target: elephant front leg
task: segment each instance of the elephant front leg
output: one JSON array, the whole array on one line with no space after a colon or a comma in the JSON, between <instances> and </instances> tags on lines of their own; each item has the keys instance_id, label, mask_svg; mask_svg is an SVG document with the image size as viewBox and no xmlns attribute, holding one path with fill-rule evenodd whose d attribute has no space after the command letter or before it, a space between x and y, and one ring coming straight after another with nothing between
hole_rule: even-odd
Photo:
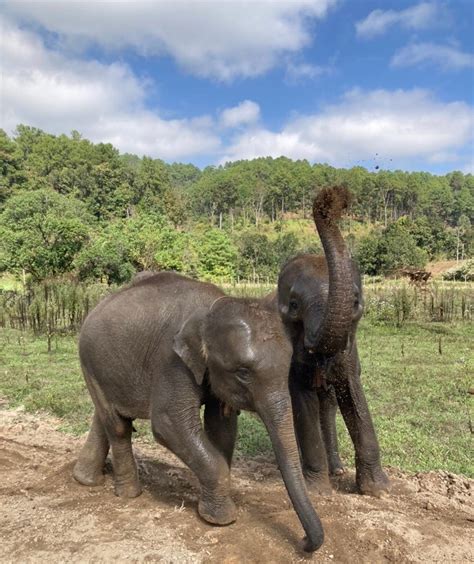
<instances>
[{"instance_id":1,"label":"elephant front leg","mask_svg":"<svg viewBox=\"0 0 474 564\"><path fill-rule=\"evenodd\" d=\"M360 379L360 365L357 353L355 351L350 357L346 358L335 380L335 389L339 406L353 443L355 450L356 481L359 491L363 494L379 497L385 492L389 491L390 485L389 479L381 467L379 447L374 427Z\"/></svg>"},{"instance_id":2,"label":"elephant front leg","mask_svg":"<svg viewBox=\"0 0 474 564\"><path fill-rule=\"evenodd\" d=\"M237 432L237 424L238 414L235 410L227 409L220 401L213 397L206 401L204 413L204 429L210 441L225 458L230 469L236 440Z\"/></svg>"},{"instance_id":3,"label":"elephant front leg","mask_svg":"<svg viewBox=\"0 0 474 564\"><path fill-rule=\"evenodd\" d=\"M332 491L331 485L329 479L326 451L322 437L320 423L320 416L319 401L317 393L312 390L303 389L295 386L291 386L291 393L296 437L300 451L304 476L314 490L323 495L329 495Z\"/></svg>"},{"instance_id":4,"label":"elephant front leg","mask_svg":"<svg viewBox=\"0 0 474 564\"><path fill-rule=\"evenodd\" d=\"M217 434L212 437L218 445L214 444L203 430L199 415L199 404L182 411L178 411L172 406L168 406L165 411L161 411L152 417L152 429L157 440L168 448L186 464L196 475L201 485L201 494L198 506L198 513L207 522L218 525L228 525L236 520L236 507L230 496L230 474L228 462L218 448L222 446L231 458L231 452L228 444L223 446L222 436Z\"/></svg>"},{"instance_id":5,"label":"elephant front leg","mask_svg":"<svg viewBox=\"0 0 474 564\"><path fill-rule=\"evenodd\" d=\"M344 467L340 458L339 453L336 424L337 402L334 386L330 385L325 389L322 387L318 389L318 395L320 406L320 421L322 433L326 450L329 470L330 475L342 475L344 472Z\"/></svg>"}]
</instances>

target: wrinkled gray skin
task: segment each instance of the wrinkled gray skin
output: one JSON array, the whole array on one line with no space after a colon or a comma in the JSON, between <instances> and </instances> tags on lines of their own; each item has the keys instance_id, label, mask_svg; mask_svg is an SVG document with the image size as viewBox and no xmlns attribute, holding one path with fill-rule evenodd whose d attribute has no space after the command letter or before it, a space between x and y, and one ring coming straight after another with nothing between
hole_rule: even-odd
<instances>
[{"instance_id":1,"label":"wrinkled gray skin","mask_svg":"<svg viewBox=\"0 0 474 564\"><path fill-rule=\"evenodd\" d=\"M338 453L335 417L338 403L355 448L356 482L361 493L379 496L389 488L389 481L381 467L378 442L360 379L360 365L356 340L357 325L363 313L363 300L361 278L357 266L351 259L336 222L336 218L325 217L315 203L314 218L327 256L303 255L290 260L283 268L279 276L277 302L282 319L291 334L294 350L290 376L290 386L295 416L295 428L301 454L304 474L322 493L330 491L328 470L335 475L344 471ZM346 192L342 193L333 197L346 197Z\"/></svg>"},{"instance_id":2,"label":"wrinkled gray skin","mask_svg":"<svg viewBox=\"0 0 474 564\"><path fill-rule=\"evenodd\" d=\"M202 487L197 512L208 522L220 525L230 524L236 517L235 506L229 495L231 462L236 435L237 410L244 409L258 412L268 430L285 484L293 505L306 533L305 551L314 551L323 543L323 531L320 521L309 500L303 476L294 432L291 400L288 387L288 375L292 353L291 343L277 312L254 300L228 298L217 286L192 280L170 272L142 274L128 287L103 300L88 316L81 331L79 347L82 370L95 406L92 428L74 469L75 479L86 485L97 485L103 482L103 466L110 446L112 453L116 495L128 498L138 496L141 491L131 444L132 422L135 418L150 419L154 438L174 453L195 472ZM200 418L200 406L204 404L204 430Z\"/></svg>"}]
</instances>

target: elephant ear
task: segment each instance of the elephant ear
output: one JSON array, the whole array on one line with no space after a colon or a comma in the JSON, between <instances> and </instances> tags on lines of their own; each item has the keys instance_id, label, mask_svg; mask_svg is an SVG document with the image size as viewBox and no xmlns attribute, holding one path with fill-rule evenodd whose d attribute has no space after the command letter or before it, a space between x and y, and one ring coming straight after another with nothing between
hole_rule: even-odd
<instances>
[{"instance_id":1,"label":"elephant ear","mask_svg":"<svg viewBox=\"0 0 474 564\"><path fill-rule=\"evenodd\" d=\"M206 367L205 345L202 336L202 329L207 310L198 310L184 322L179 332L175 335L173 343L173 350L182 360L193 374L199 386L203 383Z\"/></svg>"}]
</instances>

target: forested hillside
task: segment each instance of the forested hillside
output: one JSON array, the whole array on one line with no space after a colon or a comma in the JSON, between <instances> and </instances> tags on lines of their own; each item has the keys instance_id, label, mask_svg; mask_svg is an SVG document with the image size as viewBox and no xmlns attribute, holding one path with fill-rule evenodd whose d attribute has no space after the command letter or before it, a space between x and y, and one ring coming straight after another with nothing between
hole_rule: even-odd
<instances>
[{"instance_id":1,"label":"forested hillside","mask_svg":"<svg viewBox=\"0 0 474 564\"><path fill-rule=\"evenodd\" d=\"M456 171L441 177L421 172L387 171L357 167L347 170L300 160L263 158L201 169L189 164L168 164L161 160L120 153L110 144L93 144L74 131L70 136L55 136L22 124L12 138L0 130L1 201L0 232L1 242L0 269L14 274L25 273L35 280L70 273L82 280L101 279L111 283L125 282L139 269L174 269L190 275L218 281L240 278L266 278L274 280L282 263L297 252L318 251L320 245L311 220L311 203L316 190L326 185L345 184L354 195L352 210L343 227L349 245L366 274L385 274L404 266L422 266L431 258L467 258L473 254L474 176Z\"/></svg>"}]
</instances>

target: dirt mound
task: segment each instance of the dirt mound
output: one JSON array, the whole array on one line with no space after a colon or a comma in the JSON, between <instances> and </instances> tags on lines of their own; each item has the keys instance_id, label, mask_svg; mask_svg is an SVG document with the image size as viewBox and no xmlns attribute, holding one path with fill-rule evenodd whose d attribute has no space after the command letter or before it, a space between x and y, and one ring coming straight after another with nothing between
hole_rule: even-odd
<instances>
[{"instance_id":1,"label":"dirt mound","mask_svg":"<svg viewBox=\"0 0 474 564\"><path fill-rule=\"evenodd\" d=\"M440 261L428 263L425 269L432 274L432 277L437 278L441 277L444 273L458 265L460 266L466 261L449 260L451 261Z\"/></svg>"},{"instance_id":2,"label":"dirt mound","mask_svg":"<svg viewBox=\"0 0 474 564\"><path fill-rule=\"evenodd\" d=\"M82 441L57 431L59 421L29 415L19 410L0 410L0 493L2 510L0 514L0 561L5 562L101 562L122 561L135 562L158 561L167 563L212 562L231 564L243 562L301 562L309 560L317 562L474 562L474 514L473 499L474 481L445 472L422 473L410 476L394 470L388 471L394 483L394 493L381 499L364 498L354 492L354 475L350 472L333 483L338 492L329 497L311 496L325 526L326 542L319 552L310 557L301 551L302 530L290 504L274 462L266 459L236 460L233 472L233 496L238 507L238 521L229 527L213 527L200 520L196 513L197 483L191 472L162 447L138 443L135 449L145 493L137 499L125 501L114 496L109 468L105 485L97 488L84 487L74 481L70 473Z\"/></svg>"}]
</instances>

